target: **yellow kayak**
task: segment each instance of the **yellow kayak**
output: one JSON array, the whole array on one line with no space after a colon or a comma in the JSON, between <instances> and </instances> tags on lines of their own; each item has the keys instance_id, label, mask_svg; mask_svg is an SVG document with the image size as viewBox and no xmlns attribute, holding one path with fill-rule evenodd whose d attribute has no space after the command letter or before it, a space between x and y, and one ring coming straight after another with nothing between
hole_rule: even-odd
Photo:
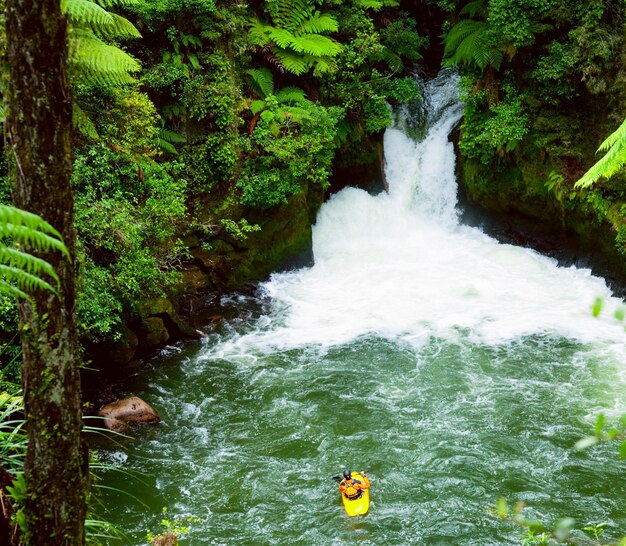
<instances>
[{"instance_id":1,"label":"yellow kayak","mask_svg":"<svg viewBox=\"0 0 626 546\"><path fill-rule=\"evenodd\" d=\"M349 499L343 494L341 494L344 507L349 516L365 515L368 511L369 507L369 489L362 490L362 495L355 499ZM355 479L364 482L364 480L360 473L352 471L351 473L352 479Z\"/></svg>"}]
</instances>

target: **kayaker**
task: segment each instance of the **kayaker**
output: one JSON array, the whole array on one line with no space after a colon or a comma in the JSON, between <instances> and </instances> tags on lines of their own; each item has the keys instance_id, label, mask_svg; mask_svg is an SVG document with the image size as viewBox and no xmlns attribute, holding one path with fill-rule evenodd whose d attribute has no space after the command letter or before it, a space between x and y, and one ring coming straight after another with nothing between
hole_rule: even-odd
<instances>
[{"instance_id":1,"label":"kayaker","mask_svg":"<svg viewBox=\"0 0 626 546\"><path fill-rule=\"evenodd\" d=\"M347 469L343 471L343 478L339 484L339 489L345 497L352 500L358 498L363 494L363 490L370 488L370 482L364 471L360 473L364 481L352 478L351 470Z\"/></svg>"}]
</instances>

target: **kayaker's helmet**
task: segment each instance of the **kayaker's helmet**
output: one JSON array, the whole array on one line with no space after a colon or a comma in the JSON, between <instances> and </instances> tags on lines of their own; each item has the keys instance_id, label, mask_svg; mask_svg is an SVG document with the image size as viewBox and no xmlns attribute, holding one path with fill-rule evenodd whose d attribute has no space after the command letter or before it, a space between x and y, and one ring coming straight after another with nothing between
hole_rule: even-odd
<instances>
[{"instance_id":1,"label":"kayaker's helmet","mask_svg":"<svg viewBox=\"0 0 626 546\"><path fill-rule=\"evenodd\" d=\"M343 475L345 479L351 479L351 471L348 469L347 469L343 471Z\"/></svg>"}]
</instances>

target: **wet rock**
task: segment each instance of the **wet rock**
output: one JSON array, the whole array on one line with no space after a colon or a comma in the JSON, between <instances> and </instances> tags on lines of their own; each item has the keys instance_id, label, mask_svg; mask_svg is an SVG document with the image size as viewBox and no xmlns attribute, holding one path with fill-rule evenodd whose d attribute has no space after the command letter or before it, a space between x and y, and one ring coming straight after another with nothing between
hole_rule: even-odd
<instances>
[{"instance_id":1,"label":"wet rock","mask_svg":"<svg viewBox=\"0 0 626 546\"><path fill-rule=\"evenodd\" d=\"M152 546L177 546L178 543L176 535L172 532L168 532L163 535L158 536L153 538L152 542Z\"/></svg>"},{"instance_id":2,"label":"wet rock","mask_svg":"<svg viewBox=\"0 0 626 546\"><path fill-rule=\"evenodd\" d=\"M154 316L150 316L143 320L138 333L142 348L151 349L164 344L169 340L170 336L169 332L162 318Z\"/></svg>"},{"instance_id":3,"label":"wet rock","mask_svg":"<svg viewBox=\"0 0 626 546\"><path fill-rule=\"evenodd\" d=\"M101 408L98 414L104 418L105 427L114 431L121 431L133 425L145 423L156 423L160 422L160 417L156 411L148 404L140 398L135 396L131 396L106 405Z\"/></svg>"}]
</instances>

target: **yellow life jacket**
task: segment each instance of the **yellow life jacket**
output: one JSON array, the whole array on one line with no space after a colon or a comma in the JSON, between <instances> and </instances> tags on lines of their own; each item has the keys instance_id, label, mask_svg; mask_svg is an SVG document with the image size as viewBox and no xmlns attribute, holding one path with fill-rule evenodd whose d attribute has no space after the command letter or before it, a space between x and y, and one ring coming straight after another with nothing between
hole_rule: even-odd
<instances>
[{"instance_id":1,"label":"yellow life jacket","mask_svg":"<svg viewBox=\"0 0 626 546\"><path fill-rule=\"evenodd\" d=\"M352 484L357 483L362 483L358 480L353 479L350 484L346 484L346 480L343 480L341 484L345 487L344 495L349 499L355 499L360 497L363 493L362 489L358 489Z\"/></svg>"}]
</instances>

